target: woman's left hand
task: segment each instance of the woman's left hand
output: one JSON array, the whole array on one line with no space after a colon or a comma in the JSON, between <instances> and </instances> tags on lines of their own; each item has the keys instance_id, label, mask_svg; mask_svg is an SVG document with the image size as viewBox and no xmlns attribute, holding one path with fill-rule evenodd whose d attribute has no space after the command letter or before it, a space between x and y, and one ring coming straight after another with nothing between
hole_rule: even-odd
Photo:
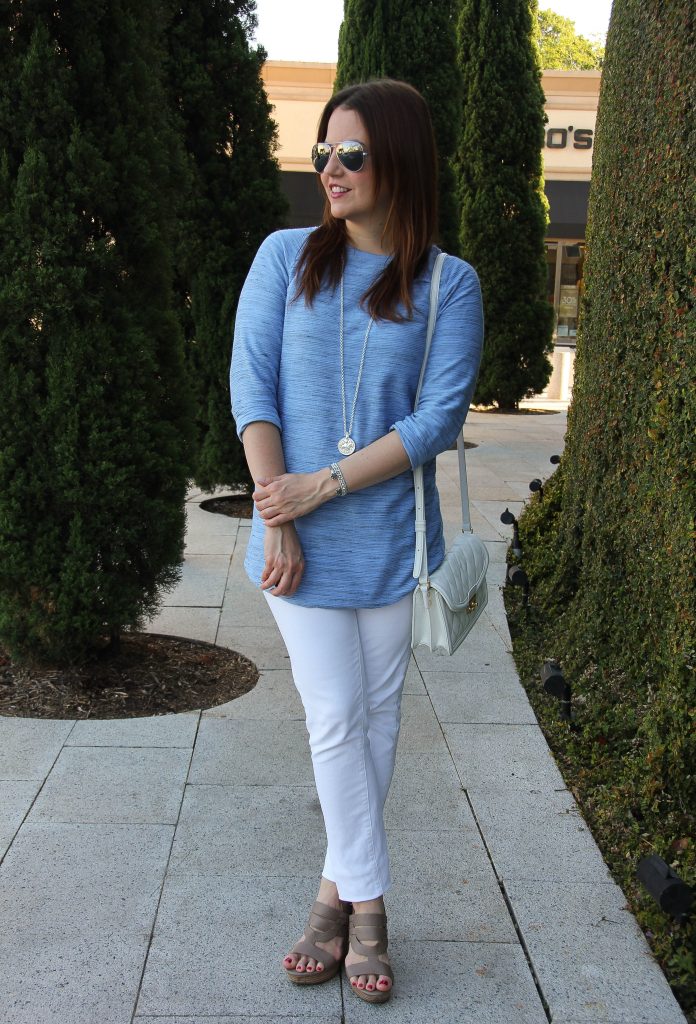
<instances>
[{"instance_id":1,"label":"woman's left hand","mask_svg":"<svg viewBox=\"0 0 696 1024\"><path fill-rule=\"evenodd\" d=\"M252 495L256 508L263 519L269 526L278 526L296 519L313 511L335 494L335 489L326 473L319 472L313 473L286 473L270 478L258 480L258 486Z\"/></svg>"}]
</instances>

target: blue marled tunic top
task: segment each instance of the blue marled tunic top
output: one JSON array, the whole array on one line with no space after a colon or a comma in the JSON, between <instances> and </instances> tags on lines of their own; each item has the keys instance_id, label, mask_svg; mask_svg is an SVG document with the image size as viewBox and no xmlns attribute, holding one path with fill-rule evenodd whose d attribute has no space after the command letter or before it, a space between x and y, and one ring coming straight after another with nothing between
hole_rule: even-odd
<instances>
[{"instance_id":1,"label":"blue marled tunic top","mask_svg":"<svg viewBox=\"0 0 696 1024\"><path fill-rule=\"evenodd\" d=\"M340 290L325 286L308 308L303 297L292 302L296 287L295 268L300 249L310 229L288 229L270 234L260 246L240 295L236 319L230 377L233 416L239 437L251 421L268 421L279 427L287 472L313 472L343 459L336 446L343 433L339 342ZM351 436L359 450L395 428L413 466L424 464L429 569L433 572L444 556L442 521L435 481L435 455L451 447L466 416L476 382L483 343L483 314L479 280L471 265L455 257L446 257L441 277L437 319L417 413L412 412L425 347L431 270L439 248L432 246L427 270L413 283L414 319L406 323L375 320L370 332ZM309 607L376 607L396 602L414 589L415 507L413 473L408 470L389 480L329 501L295 522L305 557L306 569L296 593L284 599ZM344 279L344 350L347 417L348 421L369 314L358 302L390 258L347 246ZM249 578L258 585L264 564L263 541L264 523L255 510L245 564Z\"/></svg>"}]
</instances>

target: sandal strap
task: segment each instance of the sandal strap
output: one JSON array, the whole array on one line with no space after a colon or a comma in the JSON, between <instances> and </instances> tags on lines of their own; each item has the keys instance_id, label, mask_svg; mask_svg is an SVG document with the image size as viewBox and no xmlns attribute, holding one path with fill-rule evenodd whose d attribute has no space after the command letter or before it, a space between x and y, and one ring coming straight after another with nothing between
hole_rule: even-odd
<instances>
[{"instance_id":1,"label":"sandal strap","mask_svg":"<svg viewBox=\"0 0 696 1024\"><path fill-rule=\"evenodd\" d=\"M348 916L346 912L329 906L319 901L315 901L310 911L309 918L304 930L305 939L297 942L290 952L308 956L322 962L328 968L336 962L336 958L326 950L319 948L316 943L329 941L337 936L347 937L347 930Z\"/></svg>"},{"instance_id":2,"label":"sandal strap","mask_svg":"<svg viewBox=\"0 0 696 1024\"><path fill-rule=\"evenodd\" d=\"M318 947L308 941L300 941L295 944L290 952L305 955L323 963L326 969L331 968L336 961L336 958L326 950Z\"/></svg>"},{"instance_id":3,"label":"sandal strap","mask_svg":"<svg viewBox=\"0 0 696 1024\"><path fill-rule=\"evenodd\" d=\"M363 955L367 956L386 952L388 945L387 920L386 915L377 913L352 914L349 920L349 942L354 951ZM366 940L376 944L368 946L363 945Z\"/></svg>"},{"instance_id":4,"label":"sandal strap","mask_svg":"<svg viewBox=\"0 0 696 1024\"><path fill-rule=\"evenodd\" d=\"M385 914L375 913L352 914L349 920L349 944L352 951L368 959L346 967L346 973L349 979L355 976L370 974L380 975L388 977L393 981L394 977L391 966L378 958L378 954L386 952L388 946L387 919ZM375 941L375 945L366 946L361 939L365 941Z\"/></svg>"},{"instance_id":5,"label":"sandal strap","mask_svg":"<svg viewBox=\"0 0 696 1024\"><path fill-rule=\"evenodd\" d=\"M373 974L377 976L385 976L394 982L394 975L391 966L387 963L380 960L375 956L367 954L367 960L350 965L345 965L346 974L349 979L356 976Z\"/></svg>"},{"instance_id":6,"label":"sandal strap","mask_svg":"<svg viewBox=\"0 0 696 1024\"><path fill-rule=\"evenodd\" d=\"M340 934L347 934L348 915L344 911L329 906L319 901L315 901L311 908L305 932L312 934L307 936L314 942L320 941L326 942Z\"/></svg>"}]
</instances>

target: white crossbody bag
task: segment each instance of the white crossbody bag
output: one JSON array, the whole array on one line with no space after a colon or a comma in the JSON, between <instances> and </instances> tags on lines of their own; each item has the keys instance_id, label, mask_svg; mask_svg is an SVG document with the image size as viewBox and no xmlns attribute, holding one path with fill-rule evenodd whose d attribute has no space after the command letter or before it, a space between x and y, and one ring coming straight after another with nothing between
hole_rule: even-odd
<instances>
[{"instance_id":1,"label":"white crossbody bag","mask_svg":"<svg viewBox=\"0 0 696 1024\"><path fill-rule=\"evenodd\" d=\"M446 554L441 565L429 576L428 571L425 502L422 465L414 469L416 516L415 520L416 544L413 576L419 580L413 594L412 649L424 645L434 652L451 655L456 651L479 617L488 601L486 577L489 555L484 543L471 531L463 433L461 429L457 439L462 515L462 531ZM417 409L437 313L440 275L446 254L440 253L436 259L432 276L426 346L414 405Z\"/></svg>"}]
</instances>

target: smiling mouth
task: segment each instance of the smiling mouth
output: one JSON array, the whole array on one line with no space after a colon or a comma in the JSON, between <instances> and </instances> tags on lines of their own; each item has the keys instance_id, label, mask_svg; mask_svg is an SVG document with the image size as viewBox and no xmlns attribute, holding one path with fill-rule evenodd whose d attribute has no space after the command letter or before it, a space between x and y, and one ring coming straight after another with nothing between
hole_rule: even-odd
<instances>
[{"instance_id":1,"label":"smiling mouth","mask_svg":"<svg viewBox=\"0 0 696 1024\"><path fill-rule=\"evenodd\" d=\"M340 197L349 193L352 190L337 186L331 186L329 190L331 197Z\"/></svg>"}]
</instances>

